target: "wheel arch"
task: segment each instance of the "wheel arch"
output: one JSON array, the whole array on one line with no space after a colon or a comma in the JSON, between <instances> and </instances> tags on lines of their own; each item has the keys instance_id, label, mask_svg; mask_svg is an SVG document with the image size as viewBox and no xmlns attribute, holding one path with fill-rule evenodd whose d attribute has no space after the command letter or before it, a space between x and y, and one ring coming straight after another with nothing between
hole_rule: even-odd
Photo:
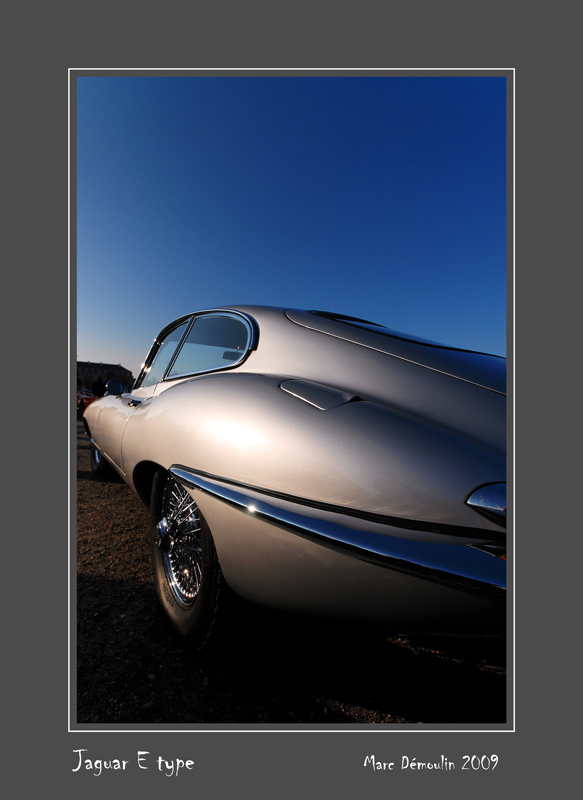
<instances>
[{"instance_id":1,"label":"wheel arch","mask_svg":"<svg viewBox=\"0 0 583 800\"><path fill-rule=\"evenodd\" d=\"M152 461L142 461L135 466L132 476L133 485L136 493L142 502L150 509L150 505L155 473L164 468L159 464Z\"/></svg>"}]
</instances>

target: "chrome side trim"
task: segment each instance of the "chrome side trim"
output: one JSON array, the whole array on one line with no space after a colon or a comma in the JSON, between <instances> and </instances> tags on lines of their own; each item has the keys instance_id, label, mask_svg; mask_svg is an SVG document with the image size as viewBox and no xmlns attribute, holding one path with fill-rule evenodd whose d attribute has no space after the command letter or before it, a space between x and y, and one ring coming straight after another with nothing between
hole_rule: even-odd
<instances>
[{"instance_id":1,"label":"chrome side trim","mask_svg":"<svg viewBox=\"0 0 583 800\"><path fill-rule=\"evenodd\" d=\"M399 536L399 530L390 526L363 520L363 526L351 527L339 522L336 515L329 512L307 513L308 507L302 507L303 514L289 508L289 503L263 494L259 499L187 468L179 465L173 465L169 472L186 487L204 492L245 513L297 535L364 561L426 579L459 586L468 590L504 593L506 582L505 562L468 545L475 544L476 540L458 543L431 541ZM355 518L350 518L357 526L359 521Z\"/></svg>"},{"instance_id":2,"label":"chrome side trim","mask_svg":"<svg viewBox=\"0 0 583 800\"><path fill-rule=\"evenodd\" d=\"M265 489L261 487L236 481L205 472L184 467L179 467L211 483L230 486L253 498L256 493L264 499L270 498L278 508L283 503L302 508L305 513L310 509L321 512L328 512L333 519L337 515L356 521L356 524L370 523L382 525L384 532L390 528L398 529L398 537L407 536L407 532L437 534L441 537L449 537L464 538L468 540L486 540L500 544L505 542L505 532L484 528L478 530L472 527L392 516L376 512L369 512L323 502L319 502L283 493ZM346 527L350 527L349 521Z\"/></svg>"}]
</instances>

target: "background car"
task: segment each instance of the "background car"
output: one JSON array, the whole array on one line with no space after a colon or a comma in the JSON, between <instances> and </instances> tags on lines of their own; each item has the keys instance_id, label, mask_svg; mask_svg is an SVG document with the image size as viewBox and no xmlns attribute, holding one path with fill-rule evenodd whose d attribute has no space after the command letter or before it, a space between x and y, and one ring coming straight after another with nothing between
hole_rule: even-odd
<instances>
[{"instance_id":1,"label":"background car","mask_svg":"<svg viewBox=\"0 0 583 800\"><path fill-rule=\"evenodd\" d=\"M207 310L183 316L166 327L156 339L131 392L110 380L107 394L85 409L84 424L91 441L92 469L101 478L114 468L151 510L151 558L158 597L175 627L200 647L207 641L222 604L225 584L246 600L284 610L362 622L379 627L414 631L503 631L505 622L506 552L506 443L505 359L426 341L361 319L323 312L249 306Z\"/></svg>"},{"instance_id":2,"label":"background car","mask_svg":"<svg viewBox=\"0 0 583 800\"><path fill-rule=\"evenodd\" d=\"M97 397L87 390L82 389L77 391L77 417L78 419L82 418L85 410L89 405L97 399Z\"/></svg>"}]
</instances>

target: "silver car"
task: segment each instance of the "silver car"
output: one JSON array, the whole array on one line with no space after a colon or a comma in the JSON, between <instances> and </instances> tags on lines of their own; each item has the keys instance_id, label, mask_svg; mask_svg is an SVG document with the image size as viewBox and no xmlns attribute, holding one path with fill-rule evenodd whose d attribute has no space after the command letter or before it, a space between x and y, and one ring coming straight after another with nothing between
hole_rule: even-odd
<instances>
[{"instance_id":1,"label":"silver car","mask_svg":"<svg viewBox=\"0 0 583 800\"><path fill-rule=\"evenodd\" d=\"M106 395L86 408L83 425L91 440L92 469L99 478L114 468L151 510L151 558L158 597L176 628L199 648L206 643L223 600L222 585L254 603L289 611L362 622L387 629L416 632L502 632L505 621L506 555L506 359L439 345L364 320L325 312L239 305L192 313L171 323L157 336L131 392L111 380Z\"/></svg>"}]
</instances>

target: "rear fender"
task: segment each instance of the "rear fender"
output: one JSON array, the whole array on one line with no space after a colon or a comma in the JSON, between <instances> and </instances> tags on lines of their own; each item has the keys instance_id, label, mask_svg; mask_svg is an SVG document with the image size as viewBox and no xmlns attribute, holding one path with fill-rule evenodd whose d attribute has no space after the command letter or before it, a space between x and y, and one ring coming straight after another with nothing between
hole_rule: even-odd
<instances>
[{"instance_id":1,"label":"rear fender","mask_svg":"<svg viewBox=\"0 0 583 800\"><path fill-rule=\"evenodd\" d=\"M151 461L168 469L176 463L217 478L298 499L303 502L335 505L366 513L437 523L490 528L492 524L464 505L464 499L476 486L505 479L505 458L479 447L475 442L442 429L424 420L334 389L283 377L234 373L199 377L174 386L135 409L125 428L122 450L129 475L141 461Z\"/></svg>"}]
</instances>

